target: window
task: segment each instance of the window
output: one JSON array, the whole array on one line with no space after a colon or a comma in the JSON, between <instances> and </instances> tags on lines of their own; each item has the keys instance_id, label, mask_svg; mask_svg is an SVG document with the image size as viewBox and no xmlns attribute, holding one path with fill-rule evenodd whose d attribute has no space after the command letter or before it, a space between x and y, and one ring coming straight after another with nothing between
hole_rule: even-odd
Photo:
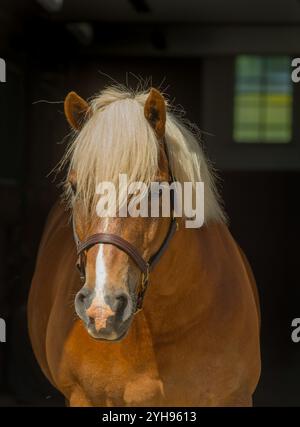
<instances>
[{"instance_id":1,"label":"window","mask_svg":"<svg viewBox=\"0 0 300 427\"><path fill-rule=\"evenodd\" d=\"M292 92L291 69L291 59L287 56L265 56L241 55L236 58L235 69L234 119L234 126L233 133L234 141L241 143L245 142L254 143L287 143L291 141L292 135Z\"/></svg>"}]
</instances>

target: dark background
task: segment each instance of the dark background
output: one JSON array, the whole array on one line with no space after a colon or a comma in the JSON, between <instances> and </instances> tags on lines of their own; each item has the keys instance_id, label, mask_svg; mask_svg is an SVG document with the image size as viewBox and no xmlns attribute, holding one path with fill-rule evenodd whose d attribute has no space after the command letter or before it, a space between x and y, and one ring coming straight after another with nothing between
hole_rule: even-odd
<instances>
[{"instance_id":1,"label":"dark background","mask_svg":"<svg viewBox=\"0 0 300 427\"><path fill-rule=\"evenodd\" d=\"M7 322L7 343L0 345L0 405L55 405L64 403L62 397L47 383L34 360L27 335L26 316L26 302L38 244L47 212L59 194L58 186L48 174L60 158L65 148L64 139L69 131L63 115L63 100L68 91L75 90L83 97L90 96L111 82L108 75L120 82L137 86L137 76L151 77L153 86L162 84L176 104L183 105L188 118L209 134L204 134L205 149L219 171L221 178L220 186L229 218L231 231L248 256L256 277L261 300L262 320L262 374L254 399L255 405L286 406L300 404L300 346L291 341L291 320L300 316L299 259L299 193L298 188L300 164L299 117L300 83L294 87L293 141L289 144L235 144L232 137L234 72L234 60L236 54L285 54L294 57L300 56L300 2L296 0L226 0L154 0L64 0L62 10L51 12L37 1L0 0L0 56L7 62L7 83L0 83L0 201L0 316ZM55 103L36 102L42 100Z\"/></svg>"}]
</instances>

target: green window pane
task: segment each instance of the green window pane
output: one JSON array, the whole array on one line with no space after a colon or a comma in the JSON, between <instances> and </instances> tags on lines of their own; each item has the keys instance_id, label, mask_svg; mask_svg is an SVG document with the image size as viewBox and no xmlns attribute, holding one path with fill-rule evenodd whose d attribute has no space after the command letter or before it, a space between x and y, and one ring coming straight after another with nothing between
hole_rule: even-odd
<instances>
[{"instance_id":1,"label":"green window pane","mask_svg":"<svg viewBox=\"0 0 300 427\"><path fill-rule=\"evenodd\" d=\"M239 128L235 129L234 136L235 141L240 142L258 142L259 133L259 129L254 127L248 128L244 126L243 128Z\"/></svg>"},{"instance_id":2,"label":"green window pane","mask_svg":"<svg viewBox=\"0 0 300 427\"><path fill-rule=\"evenodd\" d=\"M242 106L237 108L237 119L239 122L244 124L249 123L254 125L254 124L258 123L259 117L259 111L257 108L250 106Z\"/></svg>"}]
</instances>

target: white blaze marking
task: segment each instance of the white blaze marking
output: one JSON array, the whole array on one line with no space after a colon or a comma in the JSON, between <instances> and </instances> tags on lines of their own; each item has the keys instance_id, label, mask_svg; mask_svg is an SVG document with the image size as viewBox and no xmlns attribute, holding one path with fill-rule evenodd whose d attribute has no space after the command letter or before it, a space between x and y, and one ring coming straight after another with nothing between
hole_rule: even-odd
<instances>
[{"instance_id":1,"label":"white blaze marking","mask_svg":"<svg viewBox=\"0 0 300 427\"><path fill-rule=\"evenodd\" d=\"M95 288L96 294L100 296L104 299L104 292L106 277L107 277L105 264L104 253L104 244L100 244L100 247L97 255L96 262L96 281Z\"/></svg>"},{"instance_id":2,"label":"white blaze marking","mask_svg":"<svg viewBox=\"0 0 300 427\"><path fill-rule=\"evenodd\" d=\"M107 276L105 263L104 252L104 244L100 244L99 246L99 250L96 259L96 277L95 290L97 297L99 297L106 306L106 304L104 298L105 283L106 281ZM108 222L106 218L104 229L104 234L107 230Z\"/></svg>"}]
</instances>

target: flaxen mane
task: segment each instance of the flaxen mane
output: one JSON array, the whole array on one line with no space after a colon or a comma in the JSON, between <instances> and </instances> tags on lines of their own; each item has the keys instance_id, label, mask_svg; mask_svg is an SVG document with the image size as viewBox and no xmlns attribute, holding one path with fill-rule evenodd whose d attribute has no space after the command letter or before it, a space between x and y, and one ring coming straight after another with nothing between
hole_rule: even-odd
<instances>
[{"instance_id":1,"label":"flaxen mane","mask_svg":"<svg viewBox=\"0 0 300 427\"><path fill-rule=\"evenodd\" d=\"M158 168L158 142L154 132L144 115L144 107L149 91L134 93L125 88L112 86L107 88L91 100L89 111L82 129L74 135L62 161L60 165L68 164L69 170L76 170L77 192L75 197L80 197L87 214L95 208L99 197L96 193L97 184L106 181L118 184L119 173L127 174L128 184L140 180L148 185L153 181ZM168 107L165 136L170 158L171 167L176 180L182 183L188 181L194 183L203 180L205 191L205 222L210 220L224 221L224 214L219 199L212 170L209 166L197 137L171 110L167 102ZM65 197L71 205L74 198L68 184L65 188ZM121 203L126 194L120 194Z\"/></svg>"}]
</instances>

